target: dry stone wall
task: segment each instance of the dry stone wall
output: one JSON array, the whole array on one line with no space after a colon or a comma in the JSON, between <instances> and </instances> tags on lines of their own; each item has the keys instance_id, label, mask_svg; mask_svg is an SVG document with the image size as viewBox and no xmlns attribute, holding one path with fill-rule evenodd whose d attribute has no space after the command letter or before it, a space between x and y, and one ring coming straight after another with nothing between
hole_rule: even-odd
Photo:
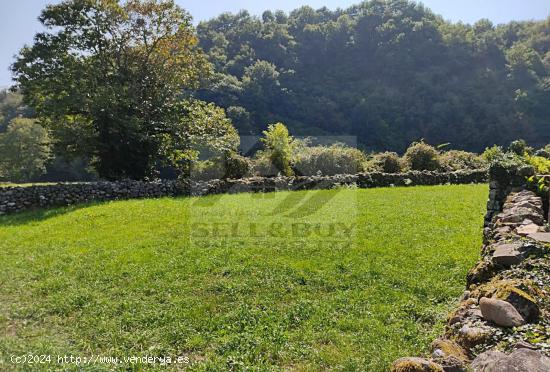
<instances>
[{"instance_id":1,"label":"dry stone wall","mask_svg":"<svg viewBox=\"0 0 550 372\"><path fill-rule=\"evenodd\" d=\"M467 275L467 287L456 310L449 315L444 336L432 343L430 358L401 358L392 365L393 372L437 371L456 372L464 371L485 372L550 372L550 230L544 216L543 201L540 196L527 189L526 178L532 171L525 168L503 170L498 164L490 170L491 183L481 259Z\"/></svg>"},{"instance_id":2,"label":"dry stone wall","mask_svg":"<svg viewBox=\"0 0 550 372\"><path fill-rule=\"evenodd\" d=\"M253 192L268 192L286 190L329 189L343 185L355 185L361 188L396 186L481 183L486 182L487 172L483 170L477 171L464 171L447 173L425 172L411 172L400 174L368 173L352 175L297 177L254 178L231 180L216 180L205 182L195 182L191 180L181 181L168 181L148 182L132 181L42 185L26 187L12 187L0 188L0 215L32 209L72 205L89 202L139 198L153 198L171 196L194 195L204 195L226 193Z\"/></svg>"},{"instance_id":3,"label":"dry stone wall","mask_svg":"<svg viewBox=\"0 0 550 372\"><path fill-rule=\"evenodd\" d=\"M499 213L502 210L505 199L510 193L520 191L526 189L526 178L532 176L535 172L533 168L529 166L525 166L517 167L513 166L509 167L504 164L496 163L489 169L490 189L489 198L487 206L487 213L485 219L485 225L488 226L495 215Z\"/></svg>"}]
</instances>

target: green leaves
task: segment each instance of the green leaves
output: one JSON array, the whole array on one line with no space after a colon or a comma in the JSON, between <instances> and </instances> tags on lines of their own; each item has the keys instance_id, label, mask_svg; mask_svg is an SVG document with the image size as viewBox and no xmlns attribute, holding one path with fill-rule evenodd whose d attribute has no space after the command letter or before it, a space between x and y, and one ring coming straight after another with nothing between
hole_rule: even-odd
<instances>
[{"instance_id":1,"label":"green leaves","mask_svg":"<svg viewBox=\"0 0 550 372\"><path fill-rule=\"evenodd\" d=\"M291 158L296 144L289 132L286 126L282 123L278 123L274 124L270 124L267 130L263 131L264 137L260 140L265 144L266 152L273 165L277 168L278 171L287 176L293 175L293 172L290 166Z\"/></svg>"},{"instance_id":2,"label":"green leaves","mask_svg":"<svg viewBox=\"0 0 550 372\"><path fill-rule=\"evenodd\" d=\"M527 178L527 182L540 193L546 193L550 191L550 175L534 175Z\"/></svg>"},{"instance_id":3,"label":"green leaves","mask_svg":"<svg viewBox=\"0 0 550 372\"><path fill-rule=\"evenodd\" d=\"M0 176L10 181L21 182L29 181L45 172L46 163L49 159L51 154L51 141L47 131L40 125L35 120L23 118L15 118L9 123L6 133L0 133Z\"/></svg>"},{"instance_id":4,"label":"green leaves","mask_svg":"<svg viewBox=\"0 0 550 372\"><path fill-rule=\"evenodd\" d=\"M233 88L239 84L223 85L215 84L212 91L200 91L200 98L213 101L223 107L243 107L250 115L250 120L234 122L242 133L261 133L266 122L285 122L293 132L311 135L354 134L359 145L369 150L403 152L411 142L421 137L434 144L451 142L455 148L477 152L496 143L503 144L521 136L533 143L550 142L547 124L550 113L548 38L550 31L548 22L518 22L496 26L486 20L470 25L446 22L426 8L410 1L391 0L387 1L365 1L346 9L331 11L325 8L316 10L306 6L285 15L266 12L261 19L245 11L234 14L223 14L198 26L201 45L224 78L219 80L242 82L239 91Z\"/></svg>"},{"instance_id":5,"label":"green leaves","mask_svg":"<svg viewBox=\"0 0 550 372\"><path fill-rule=\"evenodd\" d=\"M142 178L155 175L154 166L166 157L162 149L166 135L173 135L173 129L181 120L178 104L186 93L197 88L210 72L210 66L200 49L188 14L169 0L130 0L121 4L115 0L67 0L46 8L39 19L48 30L36 36L34 46L22 49L12 69L27 103L36 108L38 116L49 126L58 141L77 149L85 158L97 158L96 167L103 178ZM82 126L66 130L66 123L79 116ZM84 137L88 146L76 146Z\"/></svg>"}]
</instances>

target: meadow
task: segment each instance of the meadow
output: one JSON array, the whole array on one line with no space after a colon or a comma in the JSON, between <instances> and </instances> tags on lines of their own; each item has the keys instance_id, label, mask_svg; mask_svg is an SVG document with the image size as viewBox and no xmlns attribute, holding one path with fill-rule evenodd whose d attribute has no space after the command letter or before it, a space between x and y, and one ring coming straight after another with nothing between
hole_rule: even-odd
<instances>
[{"instance_id":1,"label":"meadow","mask_svg":"<svg viewBox=\"0 0 550 372\"><path fill-rule=\"evenodd\" d=\"M448 185L427 187L309 191L121 201L30 212L0 218L0 369L28 370L29 365L11 365L10 357L27 354L56 356L49 364L34 364L35 369L113 370L113 364L88 361L89 365L62 364L57 356L105 357L160 356L183 360L184 364L171 364L172 369L209 370L281 370L317 370L322 369L384 371L398 357L426 353L432 340L441 333L446 316L464 289L466 272L479 258L487 185ZM146 365L128 362L116 367L153 370L166 369L158 363Z\"/></svg>"}]
</instances>

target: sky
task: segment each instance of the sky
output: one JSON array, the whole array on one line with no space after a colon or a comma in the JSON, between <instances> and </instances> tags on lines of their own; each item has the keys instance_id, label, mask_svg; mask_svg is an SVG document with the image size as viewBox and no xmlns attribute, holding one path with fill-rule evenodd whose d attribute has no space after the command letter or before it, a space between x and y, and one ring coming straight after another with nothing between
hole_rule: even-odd
<instances>
[{"instance_id":1,"label":"sky","mask_svg":"<svg viewBox=\"0 0 550 372\"><path fill-rule=\"evenodd\" d=\"M494 24L504 23L514 20L537 20L544 19L550 15L550 0L423 0L422 3L448 20L456 22L473 23L482 18L489 18ZM0 0L0 88L9 86L11 82L11 75L9 68L14 56L22 46L32 42L34 34L41 29L37 18L41 10L46 4L60 2L60 0ZM331 9L346 8L353 4L359 3L361 0L289 0L269 1L247 0L174 0L190 12L196 23L202 20L207 20L225 11L236 12L241 9L246 9L253 14L261 15L265 9L290 11L303 5L307 5L317 8L325 6Z\"/></svg>"}]
</instances>

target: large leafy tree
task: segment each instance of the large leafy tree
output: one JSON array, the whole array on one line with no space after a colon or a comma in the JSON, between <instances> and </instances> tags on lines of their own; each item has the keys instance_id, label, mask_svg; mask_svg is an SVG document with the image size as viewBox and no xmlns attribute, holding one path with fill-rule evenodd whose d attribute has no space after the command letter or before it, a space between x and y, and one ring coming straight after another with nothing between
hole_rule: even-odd
<instances>
[{"instance_id":1,"label":"large leafy tree","mask_svg":"<svg viewBox=\"0 0 550 372\"><path fill-rule=\"evenodd\" d=\"M139 179L154 175L155 165L163 160L165 141L174 137L181 128L182 98L198 88L202 79L209 73L210 66L200 49L188 14L171 0L129 0L121 4L116 0L66 0L59 4L47 6L39 18L46 31L35 36L33 45L22 49L17 60L12 67L16 81L28 104L36 109L37 114L52 131L59 151L79 154L94 160L94 164L100 176L107 179L128 178Z\"/></svg>"}]
</instances>

